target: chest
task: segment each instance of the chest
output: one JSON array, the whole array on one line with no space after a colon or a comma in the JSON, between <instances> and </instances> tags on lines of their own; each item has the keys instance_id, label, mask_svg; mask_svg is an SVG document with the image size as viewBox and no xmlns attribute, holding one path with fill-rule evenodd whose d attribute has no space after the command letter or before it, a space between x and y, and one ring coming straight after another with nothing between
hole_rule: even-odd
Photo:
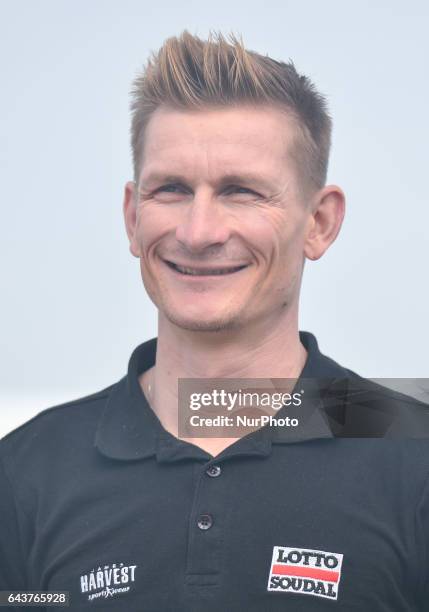
<instances>
[{"instance_id":1,"label":"chest","mask_svg":"<svg viewBox=\"0 0 429 612\"><path fill-rule=\"evenodd\" d=\"M120 470L114 484L100 475L90 490L72 489L47 511L40 522L32 551L31 566L38 569L32 580L43 589L71 591L71 610L108 605L114 609L191 611L243 610L283 610L287 604L294 610L330 610L341 604L343 610L399 611L414 610L414 595L419 586L419 561L416 549L413 508L407 502L407 492L391 480L381 466L374 463L371 469L356 456L343 457L341 464L327 456L324 461L310 461L298 452L278 453L267 458L242 459L178 464L143 466Z\"/></svg>"}]
</instances>

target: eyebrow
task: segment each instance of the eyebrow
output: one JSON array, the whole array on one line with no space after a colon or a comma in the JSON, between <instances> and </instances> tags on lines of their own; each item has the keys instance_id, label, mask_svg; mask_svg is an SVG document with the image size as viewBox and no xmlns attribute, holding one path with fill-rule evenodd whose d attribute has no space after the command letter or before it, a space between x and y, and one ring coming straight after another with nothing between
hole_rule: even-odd
<instances>
[{"instance_id":1,"label":"eyebrow","mask_svg":"<svg viewBox=\"0 0 429 612\"><path fill-rule=\"evenodd\" d=\"M231 183L245 183L251 185L260 186L264 188L272 189L274 185L269 179L258 174L248 172L234 174L230 173L225 175L220 178L219 183L223 185ZM174 175L155 171L150 173L140 181L140 186L144 186L148 187L160 183L178 183L185 184L189 181L184 176L176 174Z\"/></svg>"}]
</instances>

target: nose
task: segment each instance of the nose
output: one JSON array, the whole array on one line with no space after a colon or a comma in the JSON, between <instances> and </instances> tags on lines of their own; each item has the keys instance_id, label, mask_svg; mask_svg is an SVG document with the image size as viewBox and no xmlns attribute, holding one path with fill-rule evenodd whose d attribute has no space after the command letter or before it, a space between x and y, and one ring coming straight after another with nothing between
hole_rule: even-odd
<instances>
[{"instance_id":1,"label":"nose","mask_svg":"<svg viewBox=\"0 0 429 612\"><path fill-rule=\"evenodd\" d=\"M200 193L195 195L193 201L183 209L183 216L176 230L176 239L184 245L188 251L198 252L210 246L218 243L222 244L228 241L230 234L226 211L222 207L221 203L217 202L216 199L207 193Z\"/></svg>"}]
</instances>

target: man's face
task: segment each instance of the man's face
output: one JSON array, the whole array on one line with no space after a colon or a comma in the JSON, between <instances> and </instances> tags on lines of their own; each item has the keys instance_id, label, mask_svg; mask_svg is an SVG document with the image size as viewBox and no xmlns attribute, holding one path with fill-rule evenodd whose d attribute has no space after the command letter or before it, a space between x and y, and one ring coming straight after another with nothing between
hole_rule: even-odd
<instances>
[{"instance_id":1,"label":"man's face","mask_svg":"<svg viewBox=\"0 0 429 612\"><path fill-rule=\"evenodd\" d=\"M238 107L195 112L158 109L149 122L145 136L144 151L136 203L132 199L134 183L127 184L124 208L131 251L140 261L143 283L151 299L168 320L182 329L212 331L247 327L253 323L276 322L286 311L297 307L304 256L304 245L312 214L300 195L297 171L288 155L295 132L293 120L274 108ZM167 262L201 270L198 275L184 274ZM218 275L206 273L239 266L240 270Z\"/></svg>"}]
</instances>

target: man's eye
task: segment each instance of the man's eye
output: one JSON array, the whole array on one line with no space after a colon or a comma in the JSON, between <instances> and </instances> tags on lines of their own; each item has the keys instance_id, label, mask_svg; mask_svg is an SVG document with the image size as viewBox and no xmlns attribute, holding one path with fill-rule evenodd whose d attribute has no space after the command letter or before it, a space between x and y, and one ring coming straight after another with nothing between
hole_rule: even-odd
<instances>
[{"instance_id":1,"label":"man's eye","mask_svg":"<svg viewBox=\"0 0 429 612\"><path fill-rule=\"evenodd\" d=\"M176 189L180 186L173 184L170 184L162 186L160 188L155 191L165 191L171 189Z\"/></svg>"},{"instance_id":2,"label":"man's eye","mask_svg":"<svg viewBox=\"0 0 429 612\"><path fill-rule=\"evenodd\" d=\"M173 184L170 184L162 186L156 190L159 191L165 191L172 192L177 189L181 189L182 188L178 185ZM241 190L241 192L250 193L257 195L259 195L252 191L252 190L238 186L233 186L228 188L229 191L237 191Z\"/></svg>"},{"instance_id":3,"label":"man's eye","mask_svg":"<svg viewBox=\"0 0 429 612\"><path fill-rule=\"evenodd\" d=\"M234 186L230 188L232 191L236 191L241 190L248 193L255 193L249 189L238 186Z\"/></svg>"}]
</instances>

